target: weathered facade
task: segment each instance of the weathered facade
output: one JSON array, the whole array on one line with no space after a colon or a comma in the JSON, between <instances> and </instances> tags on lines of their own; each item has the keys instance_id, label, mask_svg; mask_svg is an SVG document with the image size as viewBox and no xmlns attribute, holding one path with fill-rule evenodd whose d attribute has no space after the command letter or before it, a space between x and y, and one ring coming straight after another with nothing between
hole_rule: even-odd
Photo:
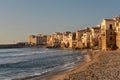
<instances>
[{"instance_id":1,"label":"weathered facade","mask_svg":"<svg viewBox=\"0 0 120 80\"><path fill-rule=\"evenodd\" d=\"M76 48L83 48L82 39L83 33L86 31L84 30L80 30L76 31L76 41L77 43Z\"/></svg>"},{"instance_id":2,"label":"weathered facade","mask_svg":"<svg viewBox=\"0 0 120 80\"><path fill-rule=\"evenodd\" d=\"M116 46L116 36L115 29L116 31L115 21L112 19L103 19L102 23L101 24L101 40L102 46L102 50L104 50L112 48Z\"/></svg>"},{"instance_id":3,"label":"weathered facade","mask_svg":"<svg viewBox=\"0 0 120 80\"><path fill-rule=\"evenodd\" d=\"M51 39L51 46L54 47L60 47L61 46L61 42L63 38L63 34L59 32L56 32L52 34Z\"/></svg>"},{"instance_id":4,"label":"weathered facade","mask_svg":"<svg viewBox=\"0 0 120 80\"><path fill-rule=\"evenodd\" d=\"M91 33L90 28L86 28L81 38L82 40L83 49L84 48L90 48L90 39Z\"/></svg>"},{"instance_id":5,"label":"weathered facade","mask_svg":"<svg viewBox=\"0 0 120 80\"><path fill-rule=\"evenodd\" d=\"M116 45L120 50L120 16L118 16L112 19L115 21L116 31Z\"/></svg>"},{"instance_id":6,"label":"weathered facade","mask_svg":"<svg viewBox=\"0 0 120 80\"><path fill-rule=\"evenodd\" d=\"M90 46L94 48L95 47L99 48L100 46L99 47L100 43L100 39L101 31L100 26L96 26L98 27L93 27L89 30L91 30L90 42Z\"/></svg>"},{"instance_id":7,"label":"weathered facade","mask_svg":"<svg viewBox=\"0 0 120 80\"><path fill-rule=\"evenodd\" d=\"M46 45L47 43L47 36L45 35L39 34L37 35L30 35L29 38L29 44L32 45Z\"/></svg>"},{"instance_id":8,"label":"weathered facade","mask_svg":"<svg viewBox=\"0 0 120 80\"><path fill-rule=\"evenodd\" d=\"M69 48L76 48L77 44L76 39L76 33L74 32L72 33L70 33L69 36L68 40L69 44Z\"/></svg>"},{"instance_id":9,"label":"weathered facade","mask_svg":"<svg viewBox=\"0 0 120 80\"><path fill-rule=\"evenodd\" d=\"M109 49L118 48L116 47L120 48L120 16L118 16L112 19L103 19L100 25L96 27L87 28L85 29L79 30L75 32L71 32L67 31L62 33L58 32L56 32L49 36L41 35L42 34L36 35L30 35L29 38L29 43L32 45L42 45L47 44L49 46L53 47L70 48L85 48L100 49L105 50Z\"/></svg>"},{"instance_id":10,"label":"weathered facade","mask_svg":"<svg viewBox=\"0 0 120 80\"><path fill-rule=\"evenodd\" d=\"M47 38L47 46L51 46L52 44L52 40L51 35L48 35Z\"/></svg>"},{"instance_id":11,"label":"weathered facade","mask_svg":"<svg viewBox=\"0 0 120 80\"><path fill-rule=\"evenodd\" d=\"M61 43L61 47L64 48L69 48L69 44L70 46L69 41L69 34L72 32L66 31L68 32L63 32L63 38Z\"/></svg>"},{"instance_id":12,"label":"weathered facade","mask_svg":"<svg viewBox=\"0 0 120 80\"><path fill-rule=\"evenodd\" d=\"M29 43L30 45L34 45L38 44L37 39L38 38L34 35L30 35L29 38Z\"/></svg>"}]
</instances>

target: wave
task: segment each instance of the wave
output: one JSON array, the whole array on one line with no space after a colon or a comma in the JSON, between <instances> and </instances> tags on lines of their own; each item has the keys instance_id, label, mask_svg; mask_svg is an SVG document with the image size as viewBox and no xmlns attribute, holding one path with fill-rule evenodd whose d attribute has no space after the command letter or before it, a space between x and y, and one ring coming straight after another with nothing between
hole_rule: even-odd
<instances>
[{"instance_id":1,"label":"wave","mask_svg":"<svg viewBox=\"0 0 120 80\"><path fill-rule=\"evenodd\" d=\"M11 79L14 80L29 80L40 76L45 75L50 72L53 71L54 68L50 68L52 69L47 69L41 72L35 72L35 73L23 76L19 76L15 78Z\"/></svg>"},{"instance_id":2,"label":"wave","mask_svg":"<svg viewBox=\"0 0 120 80\"><path fill-rule=\"evenodd\" d=\"M23 57L28 56L35 55L43 53L47 53L44 51L39 52L41 51L33 51L35 52L30 52L18 53L6 54L0 54L0 58L8 58L19 57Z\"/></svg>"},{"instance_id":3,"label":"wave","mask_svg":"<svg viewBox=\"0 0 120 80\"><path fill-rule=\"evenodd\" d=\"M18 61L17 63L17 61L10 63L12 62L8 63L10 62L6 63L0 64L0 68L11 68L18 67L23 63L27 62L27 60L22 60L24 61Z\"/></svg>"},{"instance_id":4,"label":"wave","mask_svg":"<svg viewBox=\"0 0 120 80\"><path fill-rule=\"evenodd\" d=\"M1 49L0 52L0 54L5 53L15 53L22 52L24 50L22 49Z\"/></svg>"},{"instance_id":5,"label":"wave","mask_svg":"<svg viewBox=\"0 0 120 80\"><path fill-rule=\"evenodd\" d=\"M19 57L23 57L24 55L24 57L28 55L26 54L12 54L8 55L0 55L0 58L12 58Z\"/></svg>"},{"instance_id":6,"label":"wave","mask_svg":"<svg viewBox=\"0 0 120 80\"><path fill-rule=\"evenodd\" d=\"M63 66L63 68L67 68L71 67L75 65L75 62L71 62L73 63L68 63Z\"/></svg>"},{"instance_id":7,"label":"wave","mask_svg":"<svg viewBox=\"0 0 120 80\"><path fill-rule=\"evenodd\" d=\"M5 79L0 77L0 80L12 80L12 78L7 78Z\"/></svg>"},{"instance_id":8,"label":"wave","mask_svg":"<svg viewBox=\"0 0 120 80\"><path fill-rule=\"evenodd\" d=\"M55 67L53 68L47 69L41 72L37 72L32 74L23 76L19 76L15 78L11 79L14 80L32 80L34 78L39 77L45 75L47 75L52 72L55 72L67 69L71 68L76 65L75 64L73 61L72 63L68 63L60 67L60 66Z\"/></svg>"},{"instance_id":9,"label":"wave","mask_svg":"<svg viewBox=\"0 0 120 80\"><path fill-rule=\"evenodd\" d=\"M75 62L71 62L73 63L68 63L62 66L58 66L51 68L45 70L40 72L35 72L35 73L23 76L19 76L15 78L11 79L14 80L32 80L34 78L46 75L50 74L50 73L59 71L68 69L73 67L74 65L75 67Z\"/></svg>"},{"instance_id":10,"label":"wave","mask_svg":"<svg viewBox=\"0 0 120 80\"><path fill-rule=\"evenodd\" d=\"M11 51L5 52L0 52L0 58L8 58L19 57L23 57L27 56L36 55L47 53L55 53L57 51L51 50L50 51L47 49L40 51L25 51L27 52L23 51L13 51L9 52ZM6 52L7 54L5 54ZM8 54L8 53L9 53L10 54Z\"/></svg>"},{"instance_id":11,"label":"wave","mask_svg":"<svg viewBox=\"0 0 120 80\"><path fill-rule=\"evenodd\" d=\"M7 71L11 71L12 74L6 73L5 74L5 75L9 75L10 77L15 76L10 80L31 80L31 79L39 76L43 76L55 72L62 70L68 69L69 68L73 68L71 67L75 66L76 62L77 61L81 60L81 55L79 54L74 54L78 52L70 51L59 50L45 49L29 49L27 50L23 50L22 52L18 53L3 54L0 54L0 65L1 73L5 71L5 70ZM18 77L14 77L16 76L18 76ZM1 75L2 77L2 74L0 74ZM24 75L26 76L23 76ZM1 77L0 78L1 80Z\"/></svg>"}]
</instances>

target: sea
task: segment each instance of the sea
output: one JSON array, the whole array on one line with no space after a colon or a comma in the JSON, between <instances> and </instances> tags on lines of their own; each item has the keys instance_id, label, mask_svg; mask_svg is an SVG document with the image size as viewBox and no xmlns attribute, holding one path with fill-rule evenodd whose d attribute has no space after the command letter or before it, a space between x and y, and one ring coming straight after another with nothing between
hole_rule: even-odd
<instances>
[{"instance_id":1,"label":"sea","mask_svg":"<svg viewBox=\"0 0 120 80\"><path fill-rule=\"evenodd\" d=\"M31 80L36 77L46 75L51 74L55 72L68 69L74 67L78 61L79 62L83 60L83 58L84 54L81 51L77 50L70 50L56 49L40 48L17 48L13 49L0 49L0 80Z\"/></svg>"}]
</instances>

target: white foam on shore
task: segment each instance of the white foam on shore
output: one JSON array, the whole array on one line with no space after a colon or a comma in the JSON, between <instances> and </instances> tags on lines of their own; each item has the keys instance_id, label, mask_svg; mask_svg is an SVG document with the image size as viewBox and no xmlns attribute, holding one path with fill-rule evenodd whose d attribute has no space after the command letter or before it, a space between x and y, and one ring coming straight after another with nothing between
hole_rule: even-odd
<instances>
[{"instance_id":1,"label":"white foam on shore","mask_svg":"<svg viewBox=\"0 0 120 80\"><path fill-rule=\"evenodd\" d=\"M44 75L48 75L49 72L55 72L65 70L71 68L75 66L75 62L70 62L72 63L68 63L62 66L58 66L53 68L47 69L41 72L35 72L35 73L22 76L18 76L18 77L11 79L14 80L31 80L33 78Z\"/></svg>"},{"instance_id":2,"label":"white foam on shore","mask_svg":"<svg viewBox=\"0 0 120 80\"><path fill-rule=\"evenodd\" d=\"M41 76L49 72L54 70L54 68L50 69L47 69L41 72L35 72L35 73L22 76L17 76L16 78L10 79L13 80L31 80L31 79L36 77Z\"/></svg>"},{"instance_id":3,"label":"white foam on shore","mask_svg":"<svg viewBox=\"0 0 120 80\"><path fill-rule=\"evenodd\" d=\"M74 66L75 66L75 62L71 62L73 63L68 63L63 66L62 65L62 69L66 69L71 68Z\"/></svg>"},{"instance_id":4,"label":"white foam on shore","mask_svg":"<svg viewBox=\"0 0 120 80\"><path fill-rule=\"evenodd\" d=\"M35 59L40 58L38 59L38 60L40 59L42 63L42 60L45 61L42 59L41 58L45 58L46 62L47 63L47 62L46 58L47 59L49 60L47 61L51 61L52 62L48 62L49 63L51 64L49 64L44 64L49 66L44 66L46 67L36 69L36 66L34 70L34 66L33 68L25 68L28 70L25 70L26 72L23 71L21 75L21 72L20 74L17 72L13 74L15 75L6 75L10 77L14 76L14 78L10 79L9 78L7 79L1 79L4 80L31 80L31 78L36 78L34 77L42 76L54 73L55 72L56 72L68 69L74 67L76 64L76 62L80 61L82 57L77 55L77 56L70 55L73 54L74 51L69 51L53 50L48 50L48 49L44 51L45 50L35 50L37 49L33 50L35 49L28 51L23 51L23 52L19 54L19 52L17 53L10 54L12 53L8 54L10 55L6 54L5 56L9 56L9 55L13 57L4 59L5 58L1 59L0 60L0 65L3 61L4 65L6 63L10 63L11 66L11 63L15 63L22 62L24 63L24 61L28 61L29 62L32 58L33 62L31 62L28 64L34 63L34 60L39 63L40 62ZM17 58L13 56L18 56ZM45 57L50 57L50 59L48 58ZM18 71L20 70L18 69L17 69ZM19 56L21 56L23 57L20 57ZM65 54L65 58L64 56ZM59 62L60 60L60 64ZM41 70L42 68L42 72ZM17 78L16 76L17 74ZM6 78L8 77L4 77Z\"/></svg>"},{"instance_id":5,"label":"white foam on shore","mask_svg":"<svg viewBox=\"0 0 120 80\"><path fill-rule=\"evenodd\" d=\"M12 78L1 77L0 75L0 80L12 80Z\"/></svg>"}]
</instances>

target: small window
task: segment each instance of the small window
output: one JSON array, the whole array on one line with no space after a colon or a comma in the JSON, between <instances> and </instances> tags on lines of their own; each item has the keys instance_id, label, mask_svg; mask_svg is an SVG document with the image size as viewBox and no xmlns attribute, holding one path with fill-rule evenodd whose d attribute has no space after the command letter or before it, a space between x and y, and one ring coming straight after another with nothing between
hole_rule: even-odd
<instances>
[{"instance_id":1,"label":"small window","mask_svg":"<svg viewBox=\"0 0 120 80\"><path fill-rule=\"evenodd\" d=\"M83 46L85 46L85 43L83 43Z\"/></svg>"},{"instance_id":2,"label":"small window","mask_svg":"<svg viewBox=\"0 0 120 80\"><path fill-rule=\"evenodd\" d=\"M110 40L112 40L112 37L110 37Z\"/></svg>"},{"instance_id":3,"label":"small window","mask_svg":"<svg viewBox=\"0 0 120 80\"><path fill-rule=\"evenodd\" d=\"M112 29L112 24L109 25L110 29Z\"/></svg>"},{"instance_id":4,"label":"small window","mask_svg":"<svg viewBox=\"0 0 120 80\"><path fill-rule=\"evenodd\" d=\"M110 32L110 35L112 35L112 32Z\"/></svg>"}]
</instances>

